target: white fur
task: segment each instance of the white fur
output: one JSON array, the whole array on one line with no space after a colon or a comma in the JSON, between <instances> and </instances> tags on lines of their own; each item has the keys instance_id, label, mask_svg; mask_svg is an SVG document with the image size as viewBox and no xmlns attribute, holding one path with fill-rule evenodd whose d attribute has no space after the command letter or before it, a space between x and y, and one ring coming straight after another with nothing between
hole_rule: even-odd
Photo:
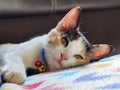
<instances>
[{"instance_id":1,"label":"white fur","mask_svg":"<svg viewBox=\"0 0 120 90\"><path fill-rule=\"evenodd\" d=\"M41 49L43 48L45 49L46 57L49 67L50 70L54 70L58 69L71 67L76 65L75 62L76 64L75 57L74 59L73 55L76 54L82 53L80 54L84 56L86 55L85 50L85 46L83 42L82 38L79 38L79 39L72 42L66 48L62 45L56 46L51 46L48 42L48 41L50 38L53 39L52 37L48 37L50 33L48 35L44 35L42 36L36 37L30 40L23 43L17 44L11 44L1 45L0 51L1 57L0 61L1 60L4 61L5 65L1 68L0 68L4 78L7 82L19 83L17 84L23 83L25 78L26 78L26 72L25 72L27 67L37 68L36 67L34 64L37 59L38 59L42 60L41 55ZM61 66L58 62L58 61L60 58L61 53L66 53L68 56L69 57L68 60L65 60L61 62ZM54 29L50 32L52 32L56 31L56 29Z\"/></svg>"},{"instance_id":2,"label":"white fur","mask_svg":"<svg viewBox=\"0 0 120 90\"><path fill-rule=\"evenodd\" d=\"M26 77L26 73L25 71L27 67L31 67L35 68L35 64L34 66L35 60L36 60L41 56L39 56L41 48L43 47L43 43L45 42L46 35L43 36L37 37L29 41L19 44L12 45L8 44L4 45L7 46L3 48L3 44L1 47L0 53L2 54L1 59L2 61L3 59L5 63L4 67L1 68L1 72L3 73L4 77L5 80L9 82L19 83L23 83L23 82ZM7 47L8 45L8 49Z\"/></svg>"}]
</instances>

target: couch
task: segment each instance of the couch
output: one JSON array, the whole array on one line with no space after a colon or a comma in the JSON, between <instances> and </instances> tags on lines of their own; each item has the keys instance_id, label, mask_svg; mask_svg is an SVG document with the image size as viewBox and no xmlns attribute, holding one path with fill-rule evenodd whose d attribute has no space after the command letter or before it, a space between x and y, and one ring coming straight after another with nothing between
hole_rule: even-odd
<instances>
[{"instance_id":1,"label":"couch","mask_svg":"<svg viewBox=\"0 0 120 90\"><path fill-rule=\"evenodd\" d=\"M103 59L98 62L92 63L92 64L66 70L55 72L44 73L39 75L32 76L27 78L25 84L21 85L11 84L9 83L2 85L1 89L4 90L8 90L8 88L13 88L9 90L16 90L18 87L18 90L50 90L89 90L98 89L102 90L104 89L108 89L107 86L110 86L109 89L115 89L115 87L119 88L120 83L120 79L118 77L114 77L116 80L116 84L108 83L110 78L110 82L112 80L110 76L115 75L119 75L118 69L119 72L119 64L116 65L120 59L120 55L115 55L120 53L120 20L119 15L120 17L120 0L33 0L1 0L0 3L0 44L5 43L11 42L12 43L19 43L28 40L34 36L42 35L43 34L49 32L50 29L54 27L63 16L72 8L76 6L80 6L82 10L81 18L80 20L80 24L81 30L91 43L105 43L110 44L114 47L114 51L107 57ZM84 80L83 81L88 81L91 77L93 81L97 79L101 79L104 78L99 76L101 75L106 76L105 80L101 81L102 85L98 87L93 87L95 86L97 82L90 84L92 81L86 83L86 87L82 81L77 84L73 84L74 86L73 88L71 83L68 84L66 81L68 81L70 77L74 76L77 72L78 74L74 77L69 80L72 81L77 82L81 80L81 81L83 80L79 78L77 79L74 78L80 76L79 74L83 75ZM113 68L112 69L113 66L115 70L116 68L116 72L112 72ZM40 78L42 77L41 82L37 79ZM97 74L97 68L99 68L100 69ZM32 81L31 79L35 78L35 81ZM52 83L53 79L57 80ZM105 73L108 69L109 73ZM93 70L93 65L96 69ZM71 76L68 78L64 78L68 76ZM48 78L50 77L54 77L52 79ZM95 78L93 79L94 74L95 76L96 74ZM44 85L44 81L48 81L45 83ZM61 80L59 82L59 79L63 79ZM65 85L61 84L64 83ZM103 70L104 72L101 71ZM94 71L96 72L91 72ZM110 74L113 73L112 75ZM36 81L38 80L39 82Z\"/></svg>"}]
</instances>

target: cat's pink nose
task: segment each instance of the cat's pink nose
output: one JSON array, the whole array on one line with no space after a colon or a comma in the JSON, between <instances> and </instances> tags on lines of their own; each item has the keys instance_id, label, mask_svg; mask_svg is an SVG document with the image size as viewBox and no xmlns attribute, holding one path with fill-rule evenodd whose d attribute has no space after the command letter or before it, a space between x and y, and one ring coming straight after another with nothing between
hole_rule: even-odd
<instances>
[{"instance_id":1,"label":"cat's pink nose","mask_svg":"<svg viewBox=\"0 0 120 90\"><path fill-rule=\"evenodd\" d=\"M67 60L68 58L67 54L61 53L61 57L60 60Z\"/></svg>"}]
</instances>

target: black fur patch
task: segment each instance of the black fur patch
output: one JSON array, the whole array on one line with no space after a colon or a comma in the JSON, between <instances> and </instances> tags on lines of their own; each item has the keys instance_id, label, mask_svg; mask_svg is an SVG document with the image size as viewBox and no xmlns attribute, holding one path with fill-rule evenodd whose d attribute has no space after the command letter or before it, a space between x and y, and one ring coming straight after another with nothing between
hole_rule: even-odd
<instances>
[{"instance_id":1,"label":"black fur patch","mask_svg":"<svg viewBox=\"0 0 120 90\"><path fill-rule=\"evenodd\" d=\"M68 30L70 31L66 31L63 33L65 37L66 35L67 39L68 37L70 41L76 40L76 39L81 36L79 35L78 31L74 30Z\"/></svg>"}]
</instances>

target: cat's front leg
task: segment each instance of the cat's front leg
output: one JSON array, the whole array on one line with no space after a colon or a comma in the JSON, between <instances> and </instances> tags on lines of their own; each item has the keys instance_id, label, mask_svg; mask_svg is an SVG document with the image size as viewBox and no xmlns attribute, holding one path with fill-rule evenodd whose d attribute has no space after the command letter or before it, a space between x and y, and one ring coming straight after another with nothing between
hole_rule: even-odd
<instances>
[{"instance_id":1,"label":"cat's front leg","mask_svg":"<svg viewBox=\"0 0 120 90\"><path fill-rule=\"evenodd\" d=\"M11 53L7 53L9 54L5 54L3 57L4 61L5 59L5 65L1 68L2 76L3 74L3 79L7 82L21 84L23 83L26 77L25 67L22 59L18 56Z\"/></svg>"}]
</instances>

